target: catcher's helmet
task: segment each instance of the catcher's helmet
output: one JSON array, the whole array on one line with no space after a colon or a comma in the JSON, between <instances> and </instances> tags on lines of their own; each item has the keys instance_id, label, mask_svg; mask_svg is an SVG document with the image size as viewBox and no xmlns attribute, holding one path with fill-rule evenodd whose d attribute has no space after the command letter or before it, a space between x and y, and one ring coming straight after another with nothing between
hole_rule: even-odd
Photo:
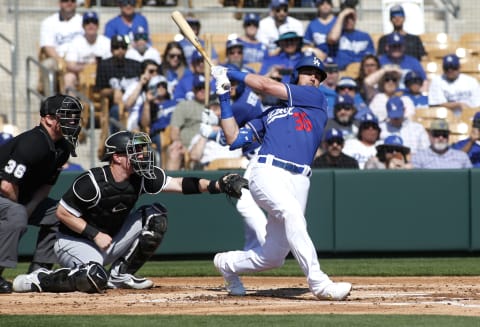
<instances>
[{"instance_id":1,"label":"catcher's helmet","mask_svg":"<svg viewBox=\"0 0 480 327\"><path fill-rule=\"evenodd\" d=\"M128 131L119 131L109 136L105 142L105 152L102 161L110 161L114 153L115 154L126 154L135 172L139 175L149 179L153 179L156 177L154 173L154 154L151 146L152 142L149 136L144 133L132 133Z\"/></svg>"},{"instance_id":2,"label":"catcher's helmet","mask_svg":"<svg viewBox=\"0 0 480 327\"><path fill-rule=\"evenodd\" d=\"M297 63L294 69L290 78L290 83L295 85L298 81L299 76L299 72L302 68L311 67L316 69L320 72L321 76L320 82L322 82L327 76L323 62L318 58L314 56L305 56Z\"/></svg>"},{"instance_id":3,"label":"catcher's helmet","mask_svg":"<svg viewBox=\"0 0 480 327\"><path fill-rule=\"evenodd\" d=\"M43 117L50 115L56 117L60 125L62 133L67 141L73 146L72 155L76 157L75 148L77 145L78 136L81 130L80 121L83 107L80 101L76 98L68 95L57 94L46 98L41 102L40 111L40 115Z\"/></svg>"}]
</instances>

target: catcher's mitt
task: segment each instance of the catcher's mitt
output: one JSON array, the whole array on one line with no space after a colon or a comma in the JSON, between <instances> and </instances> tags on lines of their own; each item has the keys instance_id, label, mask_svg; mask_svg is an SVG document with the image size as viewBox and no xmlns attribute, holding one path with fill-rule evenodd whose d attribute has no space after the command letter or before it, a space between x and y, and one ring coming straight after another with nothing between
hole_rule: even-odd
<instances>
[{"instance_id":1,"label":"catcher's mitt","mask_svg":"<svg viewBox=\"0 0 480 327\"><path fill-rule=\"evenodd\" d=\"M239 199L242 194L242 188L249 189L248 184L248 180L244 178L237 174L230 173L222 176L218 181L220 188L221 192L226 194L231 197Z\"/></svg>"}]
</instances>

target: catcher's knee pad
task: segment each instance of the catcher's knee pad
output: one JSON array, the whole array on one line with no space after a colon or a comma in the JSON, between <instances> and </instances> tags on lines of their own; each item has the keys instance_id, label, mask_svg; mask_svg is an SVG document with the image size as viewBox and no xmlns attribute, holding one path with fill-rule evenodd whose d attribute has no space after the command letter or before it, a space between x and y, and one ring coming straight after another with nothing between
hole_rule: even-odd
<instances>
[{"instance_id":1,"label":"catcher's knee pad","mask_svg":"<svg viewBox=\"0 0 480 327\"><path fill-rule=\"evenodd\" d=\"M124 259L124 263L127 265L126 272L133 274L153 255L161 243L166 232L168 224L167 215L167 209L159 203L155 203L151 205L146 205L138 208L135 214L141 215L142 219L143 227L142 231L138 239L134 243L132 247L129 251L130 254Z\"/></svg>"},{"instance_id":2,"label":"catcher's knee pad","mask_svg":"<svg viewBox=\"0 0 480 327\"><path fill-rule=\"evenodd\" d=\"M73 269L67 268L58 269L50 273L40 273L38 276L41 291L46 292L70 292L79 291L88 293L103 292L107 285L108 279L108 274L104 268L104 267L99 264L91 261L89 264L85 264Z\"/></svg>"}]
</instances>

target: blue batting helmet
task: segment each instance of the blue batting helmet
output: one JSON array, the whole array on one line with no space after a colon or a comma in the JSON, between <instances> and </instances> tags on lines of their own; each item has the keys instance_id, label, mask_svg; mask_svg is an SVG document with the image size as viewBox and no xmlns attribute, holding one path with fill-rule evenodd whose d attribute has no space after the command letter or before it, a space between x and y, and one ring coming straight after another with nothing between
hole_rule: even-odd
<instances>
[{"instance_id":1,"label":"blue batting helmet","mask_svg":"<svg viewBox=\"0 0 480 327\"><path fill-rule=\"evenodd\" d=\"M320 73L322 77L321 76L320 82L324 81L327 76L323 62L318 58L314 56L305 56L297 63L290 78L290 83L295 84L298 82L299 73L300 69L307 67L311 67L317 69Z\"/></svg>"}]
</instances>

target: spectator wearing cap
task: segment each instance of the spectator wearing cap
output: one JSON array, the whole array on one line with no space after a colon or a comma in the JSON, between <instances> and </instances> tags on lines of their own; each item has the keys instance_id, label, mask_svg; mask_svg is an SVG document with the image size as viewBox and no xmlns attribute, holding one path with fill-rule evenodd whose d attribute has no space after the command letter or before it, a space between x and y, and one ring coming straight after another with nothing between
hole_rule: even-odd
<instances>
[{"instance_id":1,"label":"spectator wearing cap","mask_svg":"<svg viewBox=\"0 0 480 327\"><path fill-rule=\"evenodd\" d=\"M41 64L48 69L56 73L63 69L64 63L64 57L68 49L70 44L75 37L84 33L82 26L82 16L76 12L77 4L75 1L58 1L59 6L59 10L42 20L40 27L40 36L39 45L41 49ZM58 91L51 87L49 79L49 75L42 72L39 77L39 83L37 88L39 92L46 96L49 96Z\"/></svg>"},{"instance_id":2,"label":"spectator wearing cap","mask_svg":"<svg viewBox=\"0 0 480 327\"><path fill-rule=\"evenodd\" d=\"M316 47L323 53L325 57L332 55L331 50L327 42L327 36L330 31L335 23L336 19L335 15L333 13L333 5L331 0L315 0L315 5L317 9L317 17L310 21L305 32L304 39L305 43L309 44Z\"/></svg>"},{"instance_id":3,"label":"spectator wearing cap","mask_svg":"<svg viewBox=\"0 0 480 327\"><path fill-rule=\"evenodd\" d=\"M175 101L180 102L178 101L190 100L194 98L194 93L192 89L192 85L193 81L195 75L204 75L205 65L203 56L199 52L195 50L192 55L190 65L190 70L186 71L183 76L178 82L174 90L173 97ZM214 86L214 81L212 78L212 84L210 85ZM213 87L212 90L216 89Z\"/></svg>"},{"instance_id":4,"label":"spectator wearing cap","mask_svg":"<svg viewBox=\"0 0 480 327\"><path fill-rule=\"evenodd\" d=\"M348 155L354 158L358 161L360 169L364 169L366 162L372 157L376 156L377 151L376 148L377 141L379 140L381 130L378 123L378 119L373 115L368 113L360 117L359 122L359 129L357 137L358 138L346 140L343 152Z\"/></svg>"},{"instance_id":5,"label":"spectator wearing cap","mask_svg":"<svg viewBox=\"0 0 480 327\"><path fill-rule=\"evenodd\" d=\"M259 14L252 13L248 13L244 15L243 26L244 34L239 37L239 41L243 44L243 63L248 64L255 63L255 64L263 62L264 58L268 56L267 46L263 43L258 40L256 35L258 30L260 18Z\"/></svg>"},{"instance_id":6,"label":"spectator wearing cap","mask_svg":"<svg viewBox=\"0 0 480 327\"><path fill-rule=\"evenodd\" d=\"M425 50L422 42L419 36L412 34L407 33L403 28L405 20L405 13L403 7L400 5L395 5L390 8L390 20L393 26L393 33L398 33L404 37L405 53L406 54L415 58L420 61L428 55ZM389 33L381 37L378 42L377 55L382 55L386 53L387 37L388 39Z\"/></svg>"},{"instance_id":7,"label":"spectator wearing cap","mask_svg":"<svg viewBox=\"0 0 480 327\"><path fill-rule=\"evenodd\" d=\"M135 31L138 31L139 27L142 27L144 32L149 36L149 25L146 17L140 13L136 11L135 7L136 5L136 0L118 0L117 2L120 10L120 14L114 17L107 22L105 26L105 30L104 35L111 39L115 36L118 35L124 36L127 44L130 44L134 38Z\"/></svg>"},{"instance_id":8,"label":"spectator wearing cap","mask_svg":"<svg viewBox=\"0 0 480 327\"><path fill-rule=\"evenodd\" d=\"M335 129L341 132L344 139L348 140L356 138L358 133L358 128L357 123L354 118L357 110L356 109L353 98L346 94L344 95L337 95L336 100L334 106L334 115L333 119L329 119L326 125L325 130Z\"/></svg>"},{"instance_id":9,"label":"spectator wearing cap","mask_svg":"<svg viewBox=\"0 0 480 327\"><path fill-rule=\"evenodd\" d=\"M84 35L77 35L72 41L65 55L66 67L66 71L64 74L64 82L65 92L69 94L69 90L76 90L78 86L78 75L84 68L88 64L96 64L99 60L111 57L111 52L110 39L99 33L99 18L96 12L92 11L89 11L84 13L82 20L82 26L84 31Z\"/></svg>"},{"instance_id":10,"label":"spectator wearing cap","mask_svg":"<svg viewBox=\"0 0 480 327\"><path fill-rule=\"evenodd\" d=\"M156 75L151 78L148 83L145 94L145 100L139 111L139 125L141 129L148 132L152 140L156 145L156 149L158 153L157 158L157 166L163 165L160 154L162 147L161 132L165 130L170 125L171 117L176 107L176 101L172 100L168 88L168 82L164 76L160 75Z\"/></svg>"},{"instance_id":11,"label":"spectator wearing cap","mask_svg":"<svg viewBox=\"0 0 480 327\"><path fill-rule=\"evenodd\" d=\"M177 42L182 46L185 57L187 62L191 62L193 54L197 51L193 45L190 41L183 37L183 32L180 30L182 38ZM205 41L200 37L201 23L199 19L193 16L187 16L185 18L187 22L197 37L202 46L205 47ZM214 47L212 46L211 60L215 65L218 61L218 55Z\"/></svg>"},{"instance_id":12,"label":"spectator wearing cap","mask_svg":"<svg viewBox=\"0 0 480 327\"><path fill-rule=\"evenodd\" d=\"M397 135L401 137L406 146L410 148L413 153L426 148L430 145L429 137L425 128L421 124L405 118L405 107L402 98L397 96L394 96L388 100L386 105L387 111L387 117L386 121L380 123L381 132L380 139L384 140L390 136Z\"/></svg>"},{"instance_id":13,"label":"spectator wearing cap","mask_svg":"<svg viewBox=\"0 0 480 327\"><path fill-rule=\"evenodd\" d=\"M403 145L403 141L401 137L397 135L391 135L384 140L383 143L376 146L377 152L376 156L371 158L367 161L365 165L365 169L409 169L413 168L412 164L408 160L410 152L410 148Z\"/></svg>"},{"instance_id":14,"label":"spectator wearing cap","mask_svg":"<svg viewBox=\"0 0 480 327\"><path fill-rule=\"evenodd\" d=\"M125 57L128 46L124 36L120 35L115 35L110 39L112 57L105 59L99 61L97 68L95 88L101 92L102 96L110 98L110 117L119 120L119 106L123 106L123 102L122 98L125 91L131 84L136 82L141 72L141 64L137 61L126 58ZM118 128L111 124L111 133L116 132Z\"/></svg>"},{"instance_id":15,"label":"spectator wearing cap","mask_svg":"<svg viewBox=\"0 0 480 327\"><path fill-rule=\"evenodd\" d=\"M153 47L149 43L149 35L145 31L141 25L135 32L133 36L133 41L131 45L126 54L126 58L132 59L141 62L147 59L154 60L159 66L161 63L161 59L159 51Z\"/></svg>"},{"instance_id":16,"label":"spectator wearing cap","mask_svg":"<svg viewBox=\"0 0 480 327\"><path fill-rule=\"evenodd\" d=\"M449 146L449 135L450 133L447 121L443 119L439 119L432 121L429 131L430 139L430 147L412 154L412 164L414 168L433 169L449 169L472 168L472 164L467 154L463 151L454 149Z\"/></svg>"},{"instance_id":17,"label":"spectator wearing cap","mask_svg":"<svg viewBox=\"0 0 480 327\"><path fill-rule=\"evenodd\" d=\"M359 93L357 93L358 88L357 83L354 79L348 76L344 76L339 80L337 84L336 89L337 94L342 95L348 94L352 98L354 99L354 103L357 111L356 113L356 117L359 117L368 112L371 112L370 108L367 105L363 100Z\"/></svg>"},{"instance_id":18,"label":"spectator wearing cap","mask_svg":"<svg viewBox=\"0 0 480 327\"><path fill-rule=\"evenodd\" d=\"M342 132L334 128L327 130L325 134L324 141L324 146L325 152L320 156L315 158L312 164L312 168L330 168L359 169L358 161L342 152L345 141Z\"/></svg>"},{"instance_id":19,"label":"spectator wearing cap","mask_svg":"<svg viewBox=\"0 0 480 327\"><path fill-rule=\"evenodd\" d=\"M147 88L151 79L159 75L159 65L153 60L147 59L141 62L141 73L135 83L131 83L125 91L122 97L122 100L124 104L124 108L128 113L126 129L132 131L138 131L139 129L138 121L140 116L140 111L144 104L146 97Z\"/></svg>"},{"instance_id":20,"label":"spectator wearing cap","mask_svg":"<svg viewBox=\"0 0 480 327\"><path fill-rule=\"evenodd\" d=\"M370 54L375 54L375 48L371 36L366 32L356 29L356 10L351 7L345 7L340 11L334 24L327 37L327 41L329 45L333 50L333 55L338 65L340 70L344 70L350 63L360 62L365 55Z\"/></svg>"},{"instance_id":21,"label":"spectator wearing cap","mask_svg":"<svg viewBox=\"0 0 480 327\"><path fill-rule=\"evenodd\" d=\"M428 93L430 106L442 106L455 111L460 111L464 108L475 108L480 106L480 89L479 82L473 77L460 72L460 58L454 54L444 56L442 65L443 73L441 76L434 76L430 83Z\"/></svg>"},{"instance_id":22,"label":"spectator wearing cap","mask_svg":"<svg viewBox=\"0 0 480 327\"><path fill-rule=\"evenodd\" d=\"M236 67L236 69L249 73L254 73L253 69L245 65L244 64L243 56L244 48L243 43L237 38L235 39L231 39L226 41L226 60L225 65L232 65Z\"/></svg>"},{"instance_id":23,"label":"spectator wearing cap","mask_svg":"<svg viewBox=\"0 0 480 327\"><path fill-rule=\"evenodd\" d=\"M428 96L422 92L422 87L424 83L424 79L415 71L409 71L404 77L405 90L403 92L404 95L409 97L412 101L416 109L423 108L428 108Z\"/></svg>"},{"instance_id":24,"label":"spectator wearing cap","mask_svg":"<svg viewBox=\"0 0 480 327\"><path fill-rule=\"evenodd\" d=\"M337 92L336 90L337 84L339 80L339 73L338 66L335 62L331 57L327 57L324 61L324 69L327 75L326 79L320 84L319 88L323 93L327 99L328 109L328 118L330 119L334 117L334 107L337 96Z\"/></svg>"},{"instance_id":25,"label":"spectator wearing cap","mask_svg":"<svg viewBox=\"0 0 480 327\"><path fill-rule=\"evenodd\" d=\"M205 109L204 105L205 97L205 79L203 74L194 74L192 81L192 89L193 97L192 99L179 102L171 117L170 126L170 137L172 141L167 150L167 159L166 166L167 170L178 170L181 168L189 168L182 166L184 156L194 136L198 133L202 119L202 113Z\"/></svg>"},{"instance_id":26,"label":"spectator wearing cap","mask_svg":"<svg viewBox=\"0 0 480 327\"><path fill-rule=\"evenodd\" d=\"M378 71L374 73L365 79L365 82L370 85L374 85L371 81L379 77L378 86L378 91L368 106L371 110L380 121L384 121L387 117L386 103L392 96L401 96L405 109L405 118L411 118L415 112L415 107L411 99L407 96L403 95L400 89L400 81L402 73L399 67L395 65L385 65Z\"/></svg>"},{"instance_id":27,"label":"spectator wearing cap","mask_svg":"<svg viewBox=\"0 0 480 327\"><path fill-rule=\"evenodd\" d=\"M452 146L452 148L463 151L463 152L467 153L474 168L480 168L480 112L478 112L473 116L472 126L470 134L470 137L455 143Z\"/></svg>"},{"instance_id":28,"label":"spectator wearing cap","mask_svg":"<svg viewBox=\"0 0 480 327\"><path fill-rule=\"evenodd\" d=\"M414 57L405 54L405 39L403 35L397 32L393 32L387 36L386 44L386 53L379 56L379 59L381 66L392 64L396 65L400 67L402 71L402 77L409 71L415 71L426 81L426 75L424 70L422 66L418 60ZM400 86L403 90L404 84L403 78L401 79Z\"/></svg>"},{"instance_id":29,"label":"spectator wearing cap","mask_svg":"<svg viewBox=\"0 0 480 327\"><path fill-rule=\"evenodd\" d=\"M257 39L261 42L266 45L270 54L276 53L278 46L276 42L282 34L292 31L296 33L298 36L303 37L304 33L304 28L302 22L288 15L289 4L289 0L272 0L270 6L271 14L259 21L259 25L257 33Z\"/></svg>"}]
</instances>

